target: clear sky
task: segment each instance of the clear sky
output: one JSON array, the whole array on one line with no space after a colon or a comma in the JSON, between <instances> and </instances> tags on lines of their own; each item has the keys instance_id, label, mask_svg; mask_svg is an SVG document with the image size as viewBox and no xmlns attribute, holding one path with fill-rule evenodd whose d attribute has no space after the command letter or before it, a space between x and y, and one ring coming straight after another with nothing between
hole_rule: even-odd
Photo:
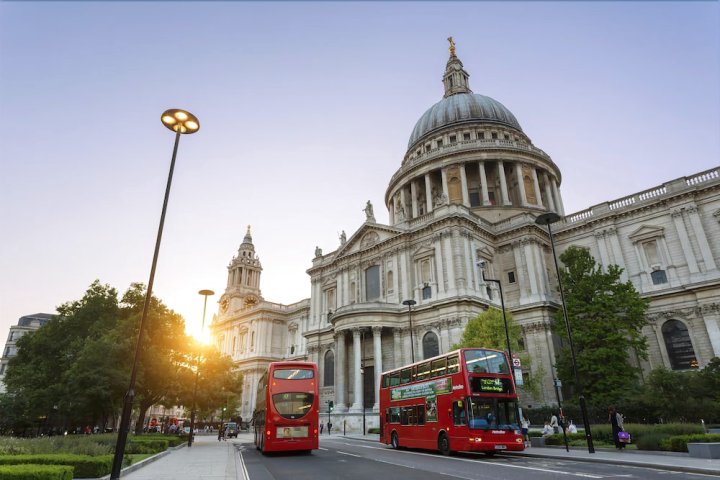
<instances>
[{"instance_id":1,"label":"clear sky","mask_svg":"<svg viewBox=\"0 0 720 480\"><path fill-rule=\"evenodd\" d=\"M535 144L550 155L563 173L561 189L567 214L720 165L720 4L716 2L414 2L300 3L266 2L0 2L0 344L21 315L53 311L62 303L79 298L96 278L123 291L134 281L147 283L174 137L158 118L166 108L186 108L200 117L201 131L181 139L155 284L155 293L197 330L202 318L201 288L215 290L208 307L208 324L226 284L227 266L242 241L248 223L264 269L260 289L267 300L288 304L310 296L309 269L316 245L327 253L337 248L342 229L350 237L363 222L365 201L372 201L378 222L389 221L383 195L393 173L399 168L413 126L425 110L442 98L442 76L448 56L447 36L453 36L474 92L494 97L512 111Z\"/></svg>"}]
</instances>

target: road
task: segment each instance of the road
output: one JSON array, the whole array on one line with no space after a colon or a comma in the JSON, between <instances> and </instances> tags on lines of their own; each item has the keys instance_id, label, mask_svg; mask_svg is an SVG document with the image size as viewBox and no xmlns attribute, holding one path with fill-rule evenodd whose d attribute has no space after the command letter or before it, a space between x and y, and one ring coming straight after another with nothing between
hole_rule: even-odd
<instances>
[{"instance_id":1,"label":"road","mask_svg":"<svg viewBox=\"0 0 720 480\"><path fill-rule=\"evenodd\" d=\"M599 479L632 479L655 480L708 479L713 477L705 475L619 465L503 455L488 457L482 454L460 454L450 457L445 457L437 453L417 450L394 450L382 444L346 438L325 436L321 440L320 448L309 455L290 453L261 455L250 442L243 444L239 451L249 480L327 480L332 479L355 480L448 480L452 479L475 480L502 480Z\"/></svg>"}]
</instances>

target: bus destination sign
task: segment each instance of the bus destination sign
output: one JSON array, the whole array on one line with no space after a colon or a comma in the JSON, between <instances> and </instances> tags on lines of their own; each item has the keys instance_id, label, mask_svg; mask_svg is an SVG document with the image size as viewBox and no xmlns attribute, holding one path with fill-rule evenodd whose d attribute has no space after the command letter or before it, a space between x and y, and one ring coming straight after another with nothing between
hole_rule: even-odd
<instances>
[{"instance_id":1,"label":"bus destination sign","mask_svg":"<svg viewBox=\"0 0 720 480\"><path fill-rule=\"evenodd\" d=\"M448 377L412 385L403 386L394 388L391 391L391 400L393 401L411 398L426 397L434 395L450 393L452 389L452 385L451 378Z\"/></svg>"},{"instance_id":2,"label":"bus destination sign","mask_svg":"<svg viewBox=\"0 0 720 480\"><path fill-rule=\"evenodd\" d=\"M511 380L507 378L495 378L471 377L470 382L471 391L474 393L483 393L506 394L512 394L513 392Z\"/></svg>"}]
</instances>

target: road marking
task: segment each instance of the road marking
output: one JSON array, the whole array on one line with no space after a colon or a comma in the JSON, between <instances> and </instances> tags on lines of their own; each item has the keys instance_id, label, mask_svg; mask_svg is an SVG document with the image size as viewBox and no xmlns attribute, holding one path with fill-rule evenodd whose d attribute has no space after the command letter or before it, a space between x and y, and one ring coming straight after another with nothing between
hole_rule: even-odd
<instances>
[{"instance_id":1,"label":"road marking","mask_svg":"<svg viewBox=\"0 0 720 480\"><path fill-rule=\"evenodd\" d=\"M363 458L359 455L350 453L341 451L338 450L337 453L354 457Z\"/></svg>"},{"instance_id":2,"label":"road marking","mask_svg":"<svg viewBox=\"0 0 720 480\"><path fill-rule=\"evenodd\" d=\"M247 480L250 478L245 464L243 455L242 451L238 451L239 455L241 470L240 468L241 477L242 479Z\"/></svg>"},{"instance_id":3,"label":"road marking","mask_svg":"<svg viewBox=\"0 0 720 480\"><path fill-rule=\"evenodd\" d=\"M319 450L328 451L328 449L326 448L319 447Z\"/></svg>"}]
</instances>

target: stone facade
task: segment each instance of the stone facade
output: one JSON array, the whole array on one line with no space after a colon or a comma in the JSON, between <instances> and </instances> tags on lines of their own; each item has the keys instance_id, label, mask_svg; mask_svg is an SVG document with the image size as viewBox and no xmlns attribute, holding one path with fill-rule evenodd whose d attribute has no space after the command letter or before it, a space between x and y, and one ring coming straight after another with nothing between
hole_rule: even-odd
<instances>
[{"instance_id":1,"label":"stone facade","mask_svg":"<svg viewBox=\"0 0 720 480\"><path fill-rule=\"evenodd\" d=\"M5 393L5 385L3 380L7 369L9 360L17 354L17 349L16 342L24 335L29 332L37 330L55 316L51 314L41 313L27 315L20 318L17 324L10 327L8 337L3 352L2 357L0 357L0 393Z\"/></svg>"},{"instance_id":2,"label":"stone facade","mask_svg":"<svg viewBox=\"0 0 720 480\"><path fill-rule=\"evenodd\" d=\"M260 264L248 235L230 266L228 287L212 327L221 350L231 355L245 375L242 416L249 419L255 404L254 384L270 360L301 359L318 362L322 405L331 399L340 418L332 421L337 429L342 418L349 429L358 429L364 412L370 427L377 423L380 372L446 352L460 339L466 322L490 306L501 307L497 284L484 281L484 277L502 281L505 304L522 328L524 345L532 360L530 375L544 371L539 398L523 398L523 405L555 403L553 379L556 339L550 328L550 319L561 305L547 230L535 224L535 217L549 210L564 218L552 227L559 254L572 244L589 249L600 265L617 264L625 269L624 279L630 279L642 295L652 300L648 315L651 323L645 330L650 346L650 358L641 364L645 371L660 366L681 369L701 367L720 352L720 167L566 216L560 192L561 172L546 153L533 145L513 115L497 101L471 92L463 65L452 52L444 75L445 97L425 113L414 128L405 157L389 183L385 197L390 225L377 224L370 201L366 207L366 221L347 239L343 231L338 249L323 255L318 247L310 269L311 297L290 306L265 302L259 293ZM244 303L248 295L259 301ZM245 273L236 273L241 263Z\"/></svg>"}]
</instances>

